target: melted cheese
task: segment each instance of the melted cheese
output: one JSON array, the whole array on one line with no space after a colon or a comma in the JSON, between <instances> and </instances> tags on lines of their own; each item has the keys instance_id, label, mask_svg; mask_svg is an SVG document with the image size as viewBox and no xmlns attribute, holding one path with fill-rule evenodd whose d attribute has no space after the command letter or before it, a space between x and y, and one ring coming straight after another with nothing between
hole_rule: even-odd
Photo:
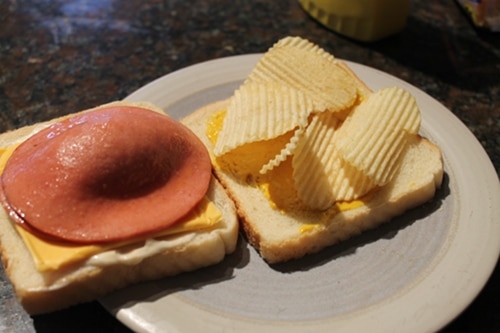
<instances>
[{"instance_id":1,"label":"melted cheese","mask_svg":"<svg viewBox=\"0 0 500 333\"><path fill-rule=\"evenodd\" d=\"M222 110L212 115L210 119L207 123L207 125L206 134L213 146L216 143L220 132L222 129L223 123L227 112L226 110Z\"/></svg>"},{"instance_id":2,"label":"melted cheese","mask_svg":"<svg viewBox=\"0 0 500 333\"><path fill-rule=\"evenodd\" d=\"M217 225L222 219L222 214L214 204L209 199L205 197L199 205L189 214L180 221L171 227L164 230L148 236L123 242L109 244L87 245L82 245L64 242L51 241L38 237L15 223L14 226L26 245L33 258L38 270L43 272L44 271L56 270L67 265L85 260L93 256L128 245L144 242L144 246L153 246L154 242L147 242L146 239L158 239L167 236L178 235L178 234L211 228ZM0 148L0 174L2 173L9 158L14 151L17 145L13 145L5 148Z\"/></svg>"},{"instance_id":3,"label":"melted cheese","mask_svg":"<svg viewBox=\"0 0 500 333\"><path fill-rule=\"evenodd\" d=\"M331 207L322 213L320 223L315 223L305 224L300 227L300 233L304 233L312 231L327 223L331 220L332 217L340 213L358 208L364 206L365 202L359 199L347 202L337 202Z\"/></svg>"},{"instance_id":4,"label":"melted cheese","mask_svg":"<svg viewBox=\"0 0 500 333\"><path fill-rule=\"evenodd\" d=\"M300 227L300 232L303 233L311 231L318 227L318 224L306 224Z\"/></svg>"},{"instance_id":5,"label":"melted cheese","mask_svg":"<svg viewBox=\"0 0 500 333\"><path fill-rule=\"evenodd\" d=\"M362 200L352 200L354 201L342 202L338 202L337 201L336 206L340 212L354 209L361 207L365 204Z\"/></svg>"}]
</instances>

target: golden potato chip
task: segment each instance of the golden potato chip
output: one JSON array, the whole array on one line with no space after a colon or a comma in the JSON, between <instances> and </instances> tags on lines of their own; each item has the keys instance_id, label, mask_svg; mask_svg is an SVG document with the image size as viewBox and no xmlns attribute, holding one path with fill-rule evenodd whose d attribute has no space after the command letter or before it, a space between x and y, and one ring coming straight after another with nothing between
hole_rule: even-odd
<instances>
[{"instance_id":1,"label":"golden potato chip","mask_svg":"<svg viewBox=\"0 0 500 333\"><path fill-rule=\"evenodd\" d=\"M338 65L334 57L315 45L307 41L295 38L288 38L278 42L261 57L245 82L276 82L287 85L303 92L314 101L314 110L318 112L326 111L335 112L341 111L353 105L357 99L357 84L352 76L343 67Z\"/></svg>"},{"instance_id":2,"label":"golden potato chip","mask_svg":"<svg viewBox=\"0 0 500 333\"><path fill-rule=\"evenodd\" d=\"M292 162L293 171L293 175L298 197L309 207L315 209L324 209L331 205L335 200L332 191L331 185L328 181L328 176L325 171L333 146L331 143L334 133L339 123L338 119L329 113L321 113L314 115L312 120L296 147Z\"/></svg>"},{"instance_id":3,"label":"golden potato chip","mask_svg":"<svg viewBox=\"0 0 500 333\"><path fill-rule=\"evenodd\" d=\"M327 58L330 61L334 61L335 59L331 53L327 52L316 44L311 42L306 39L296 36L288 36L281 39L273 45L271 49L283 47L294 47L311 53L315 53L320 56Z\"/></svg>"},{"instance_id":4,"label":"golden potato chip","mask_svg":"<svg viewBox=\"0 0 500 333\"><path fill-rule=\"evenodd\" d=\"M331 190L336 202L342 201L347 202L360 198L371 190L376 187L376 185L373 180L368 177L365 173L350 164L344 160L338 150L334 150L331 156L331 160L326 165L325 171L328 175L328 181L331 185Z\"/></svg>"},{"instance_id":5,"label":"golden potato chip","mask_svg":"<svg viewBox=\"0 0 500 333\"><path fill-rule=\"evenodd\" d=\"M306 129L306 126L300 126L294 133L293 135L281 151L273 158L262 167L259 172L260 174L264 174L278 166L294 153L295 150L299 141Z\"/></svg>"},{"instance_id":6,"label":"golden potato chip","mask_svg":"<svg viewBox=\"0 0 500 333\"><path fill-rule=\"evenodd\" d=\"M283 148L289 143L293 135L293 132L289 132L269 140L252 142L240 146L221 156L215 158L214 168L220 167L224 169L226 173L230 174L241 181L246 182L250 184L255 182L258 179L262 179L262 174L259 173L263 166L278 155Z\"/></svg>"},{"instance_id":7,"label":"golden potato chip","mask_svg":"<svg viewBox=\"0 0 500 333\"><path fill-rule=\"evenodd\" d=\"M375 183L362 172L351 165L344 160L334 144L340 121L331 113L315 114L303 137L298 144L293 157L293 174L298 196L308 208L323 210L329 208L335 201L350 201L359 198L375 187Z\"/></svg>"},{"instance_id":8,"label":"golden potato chip","mask_svg":"<svg viewBox=\"0 0 500 333\"><path fill-rule=\"evenodd\" d=\"M335 144L343 158L354 167L372 179L379 186L385 185L392 177L398 166L398 158L406 143L408 135L416 134L420 126L420 113L415 100L411 94L403 89L395 87L383 89L369 96L353 110L336 133Z\"/></svg>"},{"instance_id":9,"label":"golden potato chip","mask_svg":"<svg viewBox=\"0 0 500 333\"><path fill-rule=\"evenodd\" d=\"M312 111L313 105L311 100L301 92L287 86L279 84L257 82L242 85L231 97L223 124L214 148L214 155L220 156L242 145L253 142L273 139L296 128L305 127L308 122L308 116Z\"/></svg>"}]
</instances>

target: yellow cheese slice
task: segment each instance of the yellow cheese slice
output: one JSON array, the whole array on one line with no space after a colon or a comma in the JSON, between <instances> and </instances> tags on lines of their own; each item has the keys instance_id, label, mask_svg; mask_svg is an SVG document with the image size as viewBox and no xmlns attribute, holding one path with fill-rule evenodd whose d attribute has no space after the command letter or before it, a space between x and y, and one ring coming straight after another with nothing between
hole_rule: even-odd
<instances>
[{"instance_id":1,"label":"yellow cheese slice","mask_svg":"<svg viewBox=\"0 0 500 333\"><path fill-rule=\"evenodd\" d=\"M208 198L204 198L195 209L176 224L162 231L141 238L119 243L92 245L81 245L54 241L50 241L40 238L14 223L14 226L26 245L34 260L36 266L39 271L45 271L56 270L70 264L87 259L96 254L143 241L148 238L159 238L213 227L222 220L222 214L218 209ZM0 148L0 176L9 158L14 151L17 145L13 145L5 148Z\"/></svg>"}]
</instances>

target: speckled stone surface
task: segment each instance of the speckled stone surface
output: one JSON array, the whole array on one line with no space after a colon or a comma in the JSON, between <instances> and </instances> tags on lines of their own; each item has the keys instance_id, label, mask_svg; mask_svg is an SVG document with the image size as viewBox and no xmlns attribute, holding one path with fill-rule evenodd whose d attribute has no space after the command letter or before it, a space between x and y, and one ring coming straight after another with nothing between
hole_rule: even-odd
<instances>
[{"instance_id":1,"label":"speckled stone surface","mask_svg":"<svg viewBox=\"0 0 500 333\"><path fill-rule=\"evenodd\" d=\"M454 1L413 1L406 28L399 34L375 43L360 43L338 35L319 25L302 10L297 1L237 0L186 1L176 0L57 0L53 1L1 0L0 8L0 132L56 117L124 97L150 81L176 70L202 61L239 54L263 52L278 39L287 35L300 35L322 46L339 57L380 69L420 88L443 104L462 120L478 139L489 155L498 174L500 170L500 35L475 29ZM2 270L0 276L0 331L17 332L104 332L129 332L96 302L86 304L52 314L30 317L17 305ZM483 291L465 312L448 326L442 332L500 332L499 312L500 303L499 266Z\"/></svg>"}]
</instances>

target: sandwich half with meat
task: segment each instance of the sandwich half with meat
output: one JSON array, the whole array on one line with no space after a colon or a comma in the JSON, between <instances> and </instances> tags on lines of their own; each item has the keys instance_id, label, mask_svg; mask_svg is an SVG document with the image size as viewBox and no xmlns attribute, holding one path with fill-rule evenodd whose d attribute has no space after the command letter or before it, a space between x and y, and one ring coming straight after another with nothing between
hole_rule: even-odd
<instances>
[{"instance_id":1,"label":"sandwich half with meat","mask_svg":"<svg viewBox=\"0 0 500 333\"><path fill-rule=\"evenodd\" d=\"M234 251L238 235L238 223L233 203L213 175L209 155L205 147L192 131L149 103L116 102L56 119L0 134L0 246L3 265L20 302L30 314L46 313L79 303L89 301L131 284L174 275L218 263L228 254Z\"/></svg>"}]
</instances>

